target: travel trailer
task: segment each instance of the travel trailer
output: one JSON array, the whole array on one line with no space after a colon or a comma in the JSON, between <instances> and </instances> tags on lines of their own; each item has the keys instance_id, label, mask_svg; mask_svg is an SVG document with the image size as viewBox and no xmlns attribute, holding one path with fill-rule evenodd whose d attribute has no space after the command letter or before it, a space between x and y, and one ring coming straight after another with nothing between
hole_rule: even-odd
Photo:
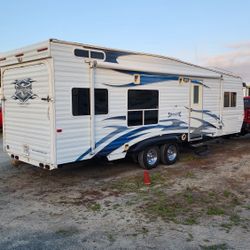
<instances>
[{"instance_id":1,"label":"travel trailer","mask_svg":"<svg viewBox=\"0 0 250 250\"><path fill-rule=\"evenodd\" d=\"M179 145L195 143L211 138L240 133L244 116L242 80L238 76L198 66L175 59L163 56L107 48L51 39L44 42L13 51L2 55L0 59L2 90L3 126L3 147L12 159L25 162L46 169L55 169L67 163L77 162L99 157L105 157L110 161L124 158L128 155L133 155L134 159L144 168L148 169L156 167L160 161L164 164L172 164L179 158Z\"/></svg>"}]
</instances>

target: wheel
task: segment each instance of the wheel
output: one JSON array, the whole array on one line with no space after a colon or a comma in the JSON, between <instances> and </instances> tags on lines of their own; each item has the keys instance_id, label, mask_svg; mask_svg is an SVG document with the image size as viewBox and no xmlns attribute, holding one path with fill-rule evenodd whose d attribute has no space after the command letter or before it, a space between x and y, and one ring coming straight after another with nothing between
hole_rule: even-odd
<instances>
[{"instance_id":1,"label":"wheel","mask_svg":"<svg viewBox=\"0 0 250 250\"><path fill-rule=\"evenodd\" d=\"M160 151L158 147L156 146L152 146L154 147L150 147L140 152L138 156L138 161L140 166L145 169L150 169L154 168L159 164L160 158Z\"/></svg>"},{"instance_id":2,"label":"wheel","mask_svg":"<svg viewBox=\"0 0 250 250\"><path fill-rule=\"evenodd\" d=\"M179 156L179 149L177 144L175 143L169 143L161 146L160 150L161 158L161 162L166 165L170 165L175 163L178 160Z\"/></svg>"}]
</instances>

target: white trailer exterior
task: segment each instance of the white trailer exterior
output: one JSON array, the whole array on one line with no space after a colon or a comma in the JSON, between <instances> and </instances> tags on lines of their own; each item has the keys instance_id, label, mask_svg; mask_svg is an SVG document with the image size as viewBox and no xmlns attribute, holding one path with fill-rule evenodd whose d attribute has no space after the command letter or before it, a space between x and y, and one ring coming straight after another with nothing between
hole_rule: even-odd
<instances>
[{"instance_id":1,"label":"white trailer exterior","mask_svg":"<svg viewBox=\"0 0 250 250\"><path fill-rule=\"evenodd\" d=\"M179 60L161 56L111 49L83 44L66 42L54 39L4 54L0 58L2 93L2 101L4 117L3 134L3 148L12 158L44 168L51 169L57 168L62 164L85 160L100 156L106 156L110 161L123 158L129 153L137 153L147 147L154 145L163 146L168 140L181 142L201 141L206 138L239 133L242 126L244 111L242 81L240 77L186 63Z\"/></svg>"}]
</instances>

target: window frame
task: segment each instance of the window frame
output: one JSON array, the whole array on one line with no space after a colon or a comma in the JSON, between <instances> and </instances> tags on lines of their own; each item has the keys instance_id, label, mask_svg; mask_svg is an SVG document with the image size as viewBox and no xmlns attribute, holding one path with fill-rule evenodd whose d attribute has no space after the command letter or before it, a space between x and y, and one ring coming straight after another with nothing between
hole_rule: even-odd
<instances>
[{"instance_id":1,"label":"window frame","mask_svg":"<svg viewBox=\"0 0 250 250\"><path fill-rule=\"evenodd\" d=\"M87 59L94 60L105 61L106 59L106 53L104 51L100 50L86 48L82 47L83 48L75 48L73 49L73 53L74 57L81 59ZM84 50L88 51L88 55L90 56L87 57L83 57L75 55L75 50ZM96 58L92 58L91 56L91 52L98 53L102 53L103 55L103 59Z\"/></svg>"},{"instance_id":2,"label":"window frame","mask_svg":"<svg viewBox=\"0 0 250 250\"><path fill-rule=\"evenodd\" d=\"M110 103L109 99L110 101L109 96L109 90L106 88L95 88L94 90L94 94L95 96L95 91L96 89L100 90L104 90L107 91L107 113L101 114L96 114L96 109L95 111L96 107L96 99L94 96L94 102L95 100L94 106L95 104L95 110L94 108L95 112L95 116L108 115L109 113L109 103Z\"/></svg>"},{"instance_id":3,"label":"window frame","mask_svg":"<svg viewBox=\"0 0 250 250\"><path fill-rule=\"evenodd\" d=\"M194 105L199 105L200 103L200 93L201 89L200 91L200 85L195 85L194 83L193 88L193 100L192 100ZM197 91L198 92L195 91L196 89ZM197 100L196 98L197 96ZM196 94L198 95L195 95Z\"/></svg>"},{"instance_id":4,"label":"window frame","mask_svg":"<svg viewBox=\"0 0 250 250\"><path fill-rule=\"evenodd\" d=\"M75 119L77 119L85 117L89 117L90 115L91 110L90 107L90 102L91 104L90 99L90 88L86 87L72 87L71 90L71 106L70 104L71 110L71 116ZM89 91L89 111L90 111L88 115L74 115L73 110L73 89L88 89Z\"/></svg>"},{"instance_id":5,"label":"window frame","mask_svg":"<svg viewBox=\"0 0 250 250\"><path fill-rule=\"evenodd\" d=\"M237 108L237 95L238 93L234 91L235 92L228 91L224 91L223 100L223 107L224 109L228 109ZM229 97L228 104L230 106L225 106L225 94L228 93L229 95L228 99ZM233 95L235 95L235 105L232 105Z\"/></svg>"},{"instance_id":6,"label":"window frame","mask_svg":"<svg viewBox=\"0 0 250 250\"><path fill-rule=\"evenodd\" d=\"M129 88L128 90L127 88L126 103L126 124L127 128L132 128L142 126L150 126L154 125L159 124L159 120L160 100L160 91L157 89L133 89ZM149 109L128 109L129 99L129 91L135 91L133 90L144 91L157 91L158 95L157 106L158 106L157 108ZM138 111L142 111L142 123L141 125L137 125L129 126L128 121L128 112L133 112L133 111L137 112ZM157 123L147 124L145 124L145 112L147 111L156 111L158 112L157 119Z\"/></svg>"},{"instance_id":7,"label":"window frame","mask_svg":"<svg viewBox=\"0 0 250 250\"><path fill-rule=\"evenodd\" d=\"M71 117L74 119L79 119L85 117L90 117L91 115L92 114L86 115L73 115L73 105L72 94L72 90L77 88L78 89L89 89L89 101L90 101L89 105L91 105L90 96L90 88L88 87L71 87L71 96L70 109ZM108 104L107 102L108 112L104 114L93 114L96 116L105 116L109 115L110 109L110 102L109 89L107 88L93 88L96 89L103 89L107 90ZM91 108L90 106L90 110L91 112ZM94 107L94 111L95 113L95 109ZM95 106L95 103L94 104Z\"/></svg>"}]
</instances>

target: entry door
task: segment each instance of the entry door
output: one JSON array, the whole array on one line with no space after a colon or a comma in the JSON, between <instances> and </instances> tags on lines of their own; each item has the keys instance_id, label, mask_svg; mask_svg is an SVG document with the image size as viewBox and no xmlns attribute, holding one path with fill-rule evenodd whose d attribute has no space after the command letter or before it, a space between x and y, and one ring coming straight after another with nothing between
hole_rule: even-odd
<instances>
[{"instance_id":1,"label":"entry door","mask_svg":"<svg viewBox=\"0 0 250 250\"><path fill-rule=\"evenodd\" d=\"M190 82L190 103L189 122L189 141L199 140L202 139L203 118L203 86L201 82L199 83L194 83Z\"/></svg>"}]
</instances>

